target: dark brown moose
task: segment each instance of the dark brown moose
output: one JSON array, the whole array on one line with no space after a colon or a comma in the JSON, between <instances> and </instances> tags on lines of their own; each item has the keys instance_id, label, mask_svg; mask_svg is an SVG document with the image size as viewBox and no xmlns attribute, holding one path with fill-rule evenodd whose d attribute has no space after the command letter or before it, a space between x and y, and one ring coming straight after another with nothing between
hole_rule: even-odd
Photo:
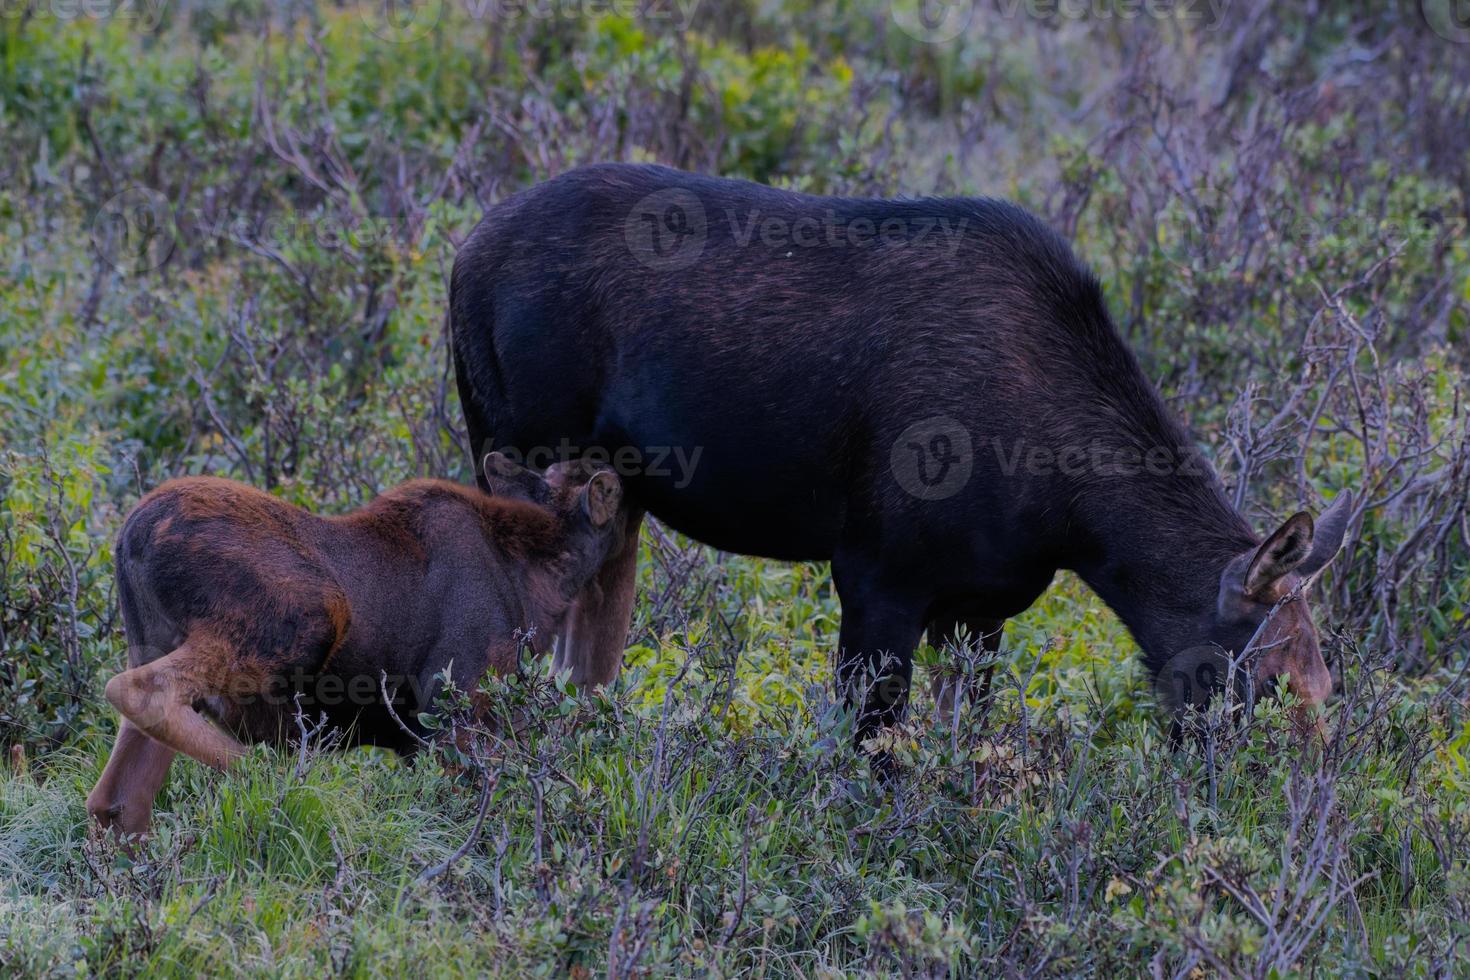
<instances>
[{"instance_id":1,"label":"dark brown moose","mask_svg":"<svg viewBox=\"0 0 1470 980\"><path fill-rule=\"evenodd\" d=\"M1258 652L1248 673L1259 683L1284 676L1304 703L1320 704L1332 689L1302 588L1338 551L1354 505L1344 492L1318 521L1300 512L1263 541L1227 498L1216 475L1152 386L1112 323L1099 284L1056 233L1020 207L986 198L870 199L819 197L657 167L607 164L576 169L496 204L462 245L453 270L450 302L456 376L473 445L522 454L600 454L618 466L628 494L630 534L573 612L558 660L580 682L606 682L618 671L632 603L639 523L644 512L716 548L789 560L829 560L842 608L838 678L849 702L862 701L858 738L897 718L908 690L912 653L925 631L937 648L964 630L996 650L1004 621L1031 606L1061 569L1074 570L1129 627L1156 678L1196 666L1200 651Z\"/></svg>"},{"instance_id":2,"label":"dark brown moose","mask_svg":"<svg viewBox=\"0 0 1470 980\"><path fill-rule=\"evenodd\" d=\"M128 516L117 544L116 573L130 666L107 683L106 698L123 715L114 750L86 805L97 822L127 835L147 831L154 798L177 751L221 770L242 754L245 742L280 741L296 729L299 711L343 729L346 744L373 744L411 752L423 730L416 716L433 701L436 683L446 669L458 687L471 691L485 671L513 672L524 648L542 653L577 594L622 542L621 484L613 472L576 462L553 466L544 477L493 454L485 459L483 481L490 493L444 481L411 481L340 517L319 517L250 487L220 478L171 480L146 496ZM393 706L382 696L391 683Z\"/></svg>"}]
</instances>

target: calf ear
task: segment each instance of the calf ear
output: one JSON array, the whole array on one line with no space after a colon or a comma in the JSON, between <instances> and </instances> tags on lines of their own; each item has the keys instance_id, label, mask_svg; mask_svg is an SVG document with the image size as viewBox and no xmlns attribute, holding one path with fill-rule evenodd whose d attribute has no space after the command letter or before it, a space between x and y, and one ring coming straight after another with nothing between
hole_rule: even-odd
<instances>
[{"instance_id":1,"label":"calf ear","mask_svg":"<svg viewBox=\"0 0 1470 980\"><path fill-rule=\"evenodd\" d=\"M535 471L521 466L499 452L492 452L483 457L482 468L486 481L492 495L543 503L548 499L549 489L543 477Z\"/></svg>"},{"instance_id":2,"label":"calf ear","mask_svg":"<svg viewBox=\"0 0 1470 980\"><path fill-rule=\"evenodd\" d=\"M1317 574L1334 558L1341 548L1354 508L1354 494L1350 491L1345 490L1340 492L1330 507L1317 518L1310 552L1297 569L1304 577Z\"/></svg>"},{"instance_id":3,"label":"calf ear","mask_svg":"<svg viewBox=\"0 0 1470 980\"><path fill-rule=\"evenodd\" d=\"M582 508L596 527L603 527L615 516L621 503L622 491L618 478L611 471L601 470L594 474L580 492Z\"/></svg>"},{"instance_id":4,"label":"calf ear","mask_svg":"<svg viewBox=\"0 0 1470 980\"><path fill-rule=\"evenodd\" d=\"M1311 516L1305 510L1292 516L1257 549L1247 566L1243 584L1246 596L1260 596L1276 581L1299 567L1312 551L1314 528Z\"/></svg>"}]
</instances>

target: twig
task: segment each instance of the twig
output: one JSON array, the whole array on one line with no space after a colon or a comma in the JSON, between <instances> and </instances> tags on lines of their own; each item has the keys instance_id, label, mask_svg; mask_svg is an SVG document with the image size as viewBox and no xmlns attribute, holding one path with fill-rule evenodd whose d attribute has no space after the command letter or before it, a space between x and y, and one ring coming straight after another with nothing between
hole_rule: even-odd
<instances>
[{"instance_id":1,"label":"twig","mask_svg":"<svg viewBox=\"0 0 1470 980\"><path fill-rule=\"evenodd\" d=\"M433 748L432 743L415 732L401 720L393 705L394 695L396 695L397 687L392 694L388 691L386 670L380 670L380 689L383 695L385 708L394 722L422 748Z\"/></svg>"},{"instance_id":2,"label":"twig","mask_svg":"<svg viewBox=\"0 0 1470 980\"><path fill-rule=\"evenodd\" d=\"M425 869L416 877L415 883L420 884L433 881L446 873L475 846L481 835L494 789L498 784L499 772L491 773L487 772L482 781L482 791L477 817L469 835L460 847L443 862Z\"/></svg>"}]
</instances>

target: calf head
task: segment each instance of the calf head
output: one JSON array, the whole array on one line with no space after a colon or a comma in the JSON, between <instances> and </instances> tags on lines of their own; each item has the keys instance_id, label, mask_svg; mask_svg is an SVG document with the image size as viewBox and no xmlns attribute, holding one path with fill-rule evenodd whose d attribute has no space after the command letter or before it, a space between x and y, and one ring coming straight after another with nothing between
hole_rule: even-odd
<instances>
[{"instance_id":1,"label":"calf head","mask_svg":"<svg viewBox=\"0 0 1470 980\"><path fill-rule=\"evenodd\" d=\"M562 536L562 548L569 558L566 585L574 591L580 588L621 544L626 522L621 482L612 470L582 459L555 463L544 474L522 466L500 453L492 452L485 456L482 467L491 495L526 501L549 511L559 519Z\"/></svg>"},{"instance_id":2,"label":"calf head","mask_svg":"<svg viewBox=\"0 0 1470 980\"><path fill-rule=\"evenodd\" d=\"M1304 704L1294 718L1300 726L1309 725L1311 707L1324 703L1332 691L1332 678L1321 653L1318 636L1307 600L1308 587L1340 549L1353 506L1352 495L1344 491L1315 522L1307 511L1294 514L1261 544L1229 561L1221 576L1218 599L1207 635L1212 646L1237 654L1246 653L1247 677L1258 691L1272 690L1276 679L1285 676L1288 690Z\"/></svg>"}]
</instances>

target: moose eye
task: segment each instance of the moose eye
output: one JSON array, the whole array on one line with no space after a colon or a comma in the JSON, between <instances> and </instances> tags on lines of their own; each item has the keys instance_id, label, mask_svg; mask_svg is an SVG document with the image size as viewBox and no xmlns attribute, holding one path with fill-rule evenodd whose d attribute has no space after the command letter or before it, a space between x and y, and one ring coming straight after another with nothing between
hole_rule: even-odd
<instances>
[{"instance_id":1,"label":"moose eye","mask_svg":"<svg viewBox=\"0 0 1470 980\"><path fill-rule=\"evenodd\" d=\"M1245 598L1236 605L1230 623L1233 627L1255 629L1269 612L1270 608L1269 604L1263 604L1249 598Z\"/></svg>"}]
</instances>

